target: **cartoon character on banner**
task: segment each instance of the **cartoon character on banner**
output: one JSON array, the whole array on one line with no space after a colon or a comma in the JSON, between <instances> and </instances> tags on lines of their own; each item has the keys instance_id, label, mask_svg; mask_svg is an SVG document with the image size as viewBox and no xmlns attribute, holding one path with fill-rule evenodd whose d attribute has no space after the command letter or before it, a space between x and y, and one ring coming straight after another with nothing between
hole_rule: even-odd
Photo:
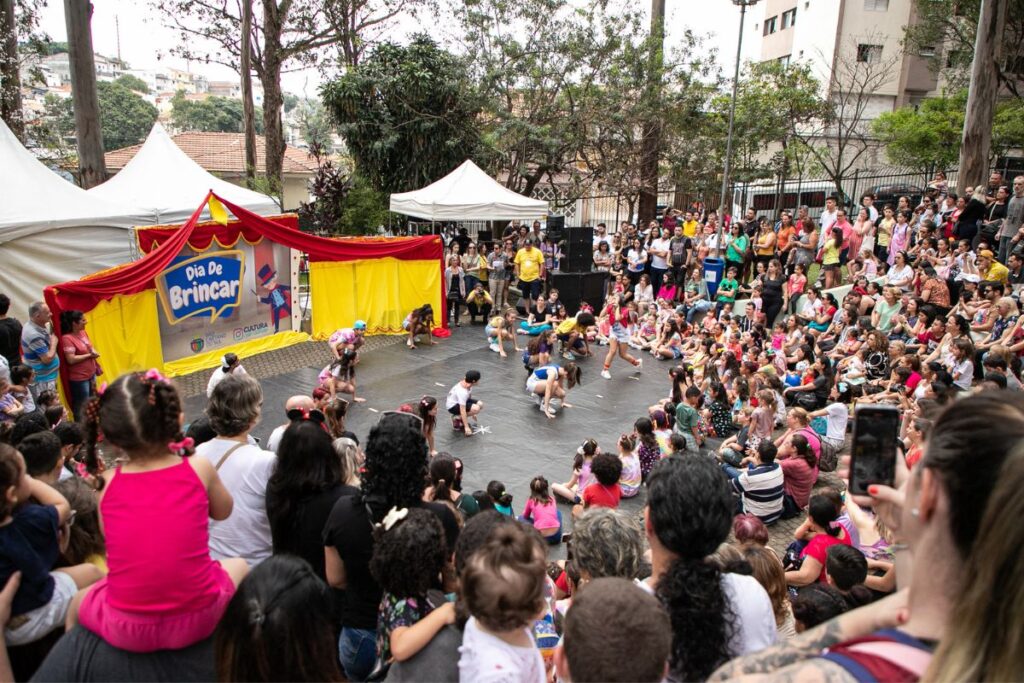
<instances>
[{"instance_id":1,"label":"cartoon character on banner","mask_svg":"<svg viewBox=\"0 0 1024 683\"><path fill-rule=\"evenodd\" d=\"M260 269L257 275L260 288L266 290L267 296L259 298L259 302L271 306L271 317L274 324L274 332L278 333L281 317L291 316L290 287L277 283L277 271L269 264L264 264ZM253 294L259 296L254 290Z\"/></svg>"}]
</instances>

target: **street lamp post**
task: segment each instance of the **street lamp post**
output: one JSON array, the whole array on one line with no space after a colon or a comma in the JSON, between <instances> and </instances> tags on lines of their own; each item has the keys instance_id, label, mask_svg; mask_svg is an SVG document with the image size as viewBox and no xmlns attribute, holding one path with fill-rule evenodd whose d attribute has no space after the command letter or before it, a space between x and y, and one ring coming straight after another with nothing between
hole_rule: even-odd
<instances>
[{"instance_id":1,"label":"street lamp post","mask_svg":"<svg viewBox=\"0 0 1024 683\"><path fill-rule=\"evenodd\" d=\"M732 96L728 123L727 146L721 191L720 212L716 244L716 255L720 256L722 251L722 238L725 210L728 200L727 195L733 142L734 120L736 104L737 87L740 68L744 21L747 8L756 4L760 0L732 0L733 4L739 6L741 10L734 76L732 87Z\"/></svg>"}]
</instances>

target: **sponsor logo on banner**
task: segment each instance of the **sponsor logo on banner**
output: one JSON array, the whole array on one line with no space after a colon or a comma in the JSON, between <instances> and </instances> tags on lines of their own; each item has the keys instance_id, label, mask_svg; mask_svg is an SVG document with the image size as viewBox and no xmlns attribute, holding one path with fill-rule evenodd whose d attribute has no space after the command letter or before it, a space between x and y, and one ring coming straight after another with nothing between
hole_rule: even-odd
<instances>
[{"instance_id":1,"label":"sponsor logo on banner","mask_svg":"<svg viewBox=\"0 0 1024 683\"><path fill-rule=\"evenodd\" d=\"M253 324L233 329L233 340L237 342L266 335L270 327L269 323L263 322Z\"/></svg>"},{"instance_id":2,"label":"sponsor logo on banner","mask_svg":"<svg viewBox=\"0 0 1024 683\"><path fill-rule=\"evenodd\" d=\"M242 278L244 271L244 256L240 250L226 250L205 253L176 262L156 277L157 290L168 322L173 325L191 317L208 317L211 323L221 316L228 316L242 303ZM205 345L203 339L195 338L190 346L196 354Z\"/></svg>"},{"instance_id":3,"label":"sponsor logo on banner","mask_svg":"<svg viewBox=\"0 0 1024 683\"><path fill-rule=\"evenodd\" d=\"M204 349L205 345L205 340L202 338L195 338L190 342L190 347L193 353L198 353Z\"/></svg>"}]
</instances>

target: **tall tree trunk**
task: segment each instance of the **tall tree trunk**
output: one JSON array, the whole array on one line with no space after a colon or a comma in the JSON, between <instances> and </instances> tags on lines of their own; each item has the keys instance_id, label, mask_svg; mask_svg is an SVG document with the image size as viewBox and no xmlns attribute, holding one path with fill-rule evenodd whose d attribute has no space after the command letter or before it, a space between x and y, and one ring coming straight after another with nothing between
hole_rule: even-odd
<instances>
[{"instance_id":1,"label":"tall tree trunk","mask_svg":"<svg viewBox=\"0 0 1024 683\"><path fill-rule=\"evenodd\" d=\"M263 113L265 144L265 175L284 209L282 176L283 158L286 146L284 141L282 119L283 96L281 86L282 55L281 44L283 26L287 17L282 14L274 0L263 0L264 12L264 66L261 80L264 91Z\"/></svg>"},{"instance_id":2,"label":"tall tree trunk","mask_svg":"<svg viewBox=\"0 0 1024 683\"><path fill-rule=\"evenodd\" d=\"M91 33L92 4L87 0L64 0L75 124L81 186L86 189L99 185L107 179L96 82L96 76Z\"/></svg>"},{"instance_id":3,"label":"tall tree trunk","mask_svg":"<svg viewBox=\"0 0 1024 683\"><path fill-rule=\"evenodd\" d=\"M256 132L252 85L251 64L252 0L243 0L242 30L240 51L241 55L240 69L241 73L241 90L243 106L243 133L245 144L245 172L247 184L250 188L254 185L257 161L256 148Z\"/></svg>"},{"instance_id":4,"label":"tall tree trunk","mask_svg":"<svg viewBox=\"0 0 1024 683\"><path fill-rule=\"evenodd\" d=\"M989 159L991 148L991 131L994 115L994 108L998 93L998 78L997 61L1002 35L1008 0L982 0L979 16L966 112L961 145L958 184L958 192L962 194L966 186L982 184L987 180Z\"/></svg>"},{"instance_id":5,"label":"tall tree trunk","mask_svg":"<svg viewBox=\"0 0 1024 683\"><path fill-rule=\"evenodd\" d=\"M643 133L640 167L639 223L643 225L656 217L657 208L659 164L661 137L661 120L653 104L660 98L663 64L665 0L652 0L651 11L650 51L647 96L651 108L648 112L647 119L642 125Z\"/></svg>"},{"instance_id":6,"label":"tall tree trunk","mask_svg":"<svg viewBox=\"0 0 1024 683\"><path fill-rule=\"evenodd\" d=\"M19 63L17 45L17 29L15 19L15 0L0 0L0 119L4 120L17 138L24 143L24 120L20 87Z\"/></svg>"}]
</instances>

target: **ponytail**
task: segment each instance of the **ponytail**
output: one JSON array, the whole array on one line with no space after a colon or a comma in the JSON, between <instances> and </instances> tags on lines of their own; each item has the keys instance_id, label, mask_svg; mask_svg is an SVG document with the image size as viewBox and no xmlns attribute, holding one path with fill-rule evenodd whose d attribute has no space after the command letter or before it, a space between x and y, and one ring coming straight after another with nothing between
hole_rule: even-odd
<instances>
[{"instance_id":1,"label":"ponytail","mask_svg":"<svg viewBox=\"0 0 1024 683\"><path fill-rule=\"evenodd\" d=\"M705 680L717 668L733 656L730 646L734 637L736 616L722 586L722 571L714 564L701 559L678 556L669 566L658 582L657 595L669 613L673 634L670 662L671 678L678 680Z\"/></svg>"}]
</instances>

